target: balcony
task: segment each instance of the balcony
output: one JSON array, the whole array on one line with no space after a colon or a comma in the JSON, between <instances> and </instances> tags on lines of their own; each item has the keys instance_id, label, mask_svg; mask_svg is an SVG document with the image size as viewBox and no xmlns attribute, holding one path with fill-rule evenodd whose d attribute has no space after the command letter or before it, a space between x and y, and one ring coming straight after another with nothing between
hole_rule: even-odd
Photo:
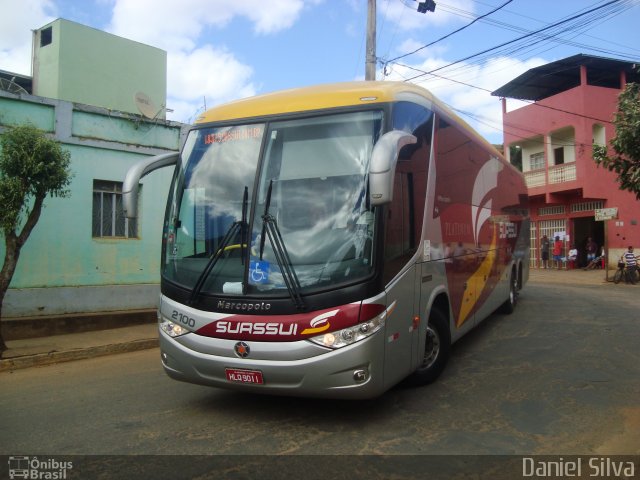
<instances>
[{"instance_id":1,"label":"balcony","mask_svg":"<svg viewBox=\"0 0 640 480\"><path fill-rule=\"evenodd\" d=\"M527 188L541 187L550 184L557 184L574 181L576 180L576 165L574 161L570 163L551 166L548 169L548 180L547 177L547 169L540 169L524 172Z\"/></svg>"},{"instance_id":2,"label":"balcony","mask_svg":"<svg viewBox=\"0 0 640 480\"><path fill-rule=\"evenodd\" d=\"M552 184L562 183L576 180L576 168L575 161L571 163L557 165L549 167L549 183Z\"/></svg>"},{"instance_id":3,"label":"balcony","mask_svg":"<svg viewBox=\"0 0 640 480\"><path fill-rule=\"evenodd\" d=\"M539 187L546 185L546 169L540 169L524 172L525 180L527 188Z\"/></svg>"}]
</instances>

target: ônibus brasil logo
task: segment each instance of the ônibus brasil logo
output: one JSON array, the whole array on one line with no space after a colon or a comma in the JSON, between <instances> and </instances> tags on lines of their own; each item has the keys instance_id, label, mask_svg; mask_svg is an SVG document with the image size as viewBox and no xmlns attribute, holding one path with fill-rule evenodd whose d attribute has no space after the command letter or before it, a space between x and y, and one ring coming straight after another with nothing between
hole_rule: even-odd
<instances>
[{"instance_id":1,"label":"\u00f4nibus brasil logo","mask_svg":"<svg viewBox=\"0 0 640 480\"><path fill-rule=\"evenodd\" d=\"M53 480L63 480L67 478L67 472L73 468L73 463L70 461L60 461L52 458L40 459L38 457L20 456L9 456L8 462L9 474L9 479L15 479L19 478L24 479Z\"/></svg>"}]
</instances>

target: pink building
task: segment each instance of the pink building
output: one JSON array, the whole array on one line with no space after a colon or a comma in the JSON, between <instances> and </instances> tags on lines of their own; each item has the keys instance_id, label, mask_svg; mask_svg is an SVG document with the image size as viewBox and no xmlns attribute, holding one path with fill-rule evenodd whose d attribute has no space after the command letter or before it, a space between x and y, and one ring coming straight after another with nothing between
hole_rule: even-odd
<instances>
[{"instance_id":1,"label":"pink building","mask_svg":"<svg viewBox=\"0 0 640 480\"><path fill-rule=\"evenodd\" d=\"M502 97L505 156L513 163L521 162L528 189L531 218L531 266L540 267L540 238L545 234L552 240L557 234L564 242L564 255L575 244L579 251L579 266L586 263L585 245L589 236L608 251L609 265L615 268L616 261L629 245L640 248L640 203L632 193L620 190L614 173L596 165L592 157L592 144L608 145L615 134L612 120L617 107L617 97L626 83L640 81L632 62L579 54L529 70L491 94ZM596 210L617 208L617 218L602 221L596 219ZM507 98L535 102L508 112L507 107Z\"/></svg>"}]
</instances>

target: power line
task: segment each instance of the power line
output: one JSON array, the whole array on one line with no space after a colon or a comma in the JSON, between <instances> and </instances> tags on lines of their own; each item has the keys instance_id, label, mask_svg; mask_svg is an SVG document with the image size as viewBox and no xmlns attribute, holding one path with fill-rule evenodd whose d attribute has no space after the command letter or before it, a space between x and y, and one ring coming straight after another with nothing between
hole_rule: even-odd
<instances>
[{"instance_id":1,"label":"power line","mask_svg":"<svg viewBox=\"0 0 640 480\"><path fill-rule=\"evenodd\" d=\"M441 77L445 80L465 84L460 77L466 72L485 65L491 62L491 57L498 55L510 55L520 52L517 56L524 59L529 58L534 50L538 50L538 54L556 47L550 46L543 50L540 47L543 42L552 42L587 49L605 56L609 55L636 61L638 57L607 49L594 47L576 42L573 40L579 33L583 34L587 27L591 28L593 24L605 22L634 6L635 1L625 0L620 3L612 2L605 11L599 11L589 14L595 10L589 6L581 10L579 15L562 18L563 22L556 22L556 25L571 21L571 27L548 25L548 30L544 33L533 32L514 25L510 25L491 18L483 18L481 21L496 25L516 31L524 32L529 35L534 35L540 38L536 41L529 41L525 44L526 40L520 41L518 46L518 38L513 42L517 44L507 48L503 48L498 52L486 53L464 65L448 69L448 78ZM413 68L397 62L384 62L384 75L388 76L387 69L394 64L407 68ZM492 67L491 71L484 74L496 73L505 68ZM455 8L469 18L473 18L472 13ZM444 10L449 6L439 1L438 6ZM565 35L570 32L572 33L572 38L562 38L561 35ZM402 74L402 80L407 81L421 76L407 78ZM422 74L430 73L423 70L414 69ZM530 52L526 57L521 56L526 51ZM400 0L406 8L409 8L404 1ZM457 77L461 79L456 81L452 78ZM508 8L502 11L509 12ZM526 18L530 18L523 15L518 15ZM408 53L402 57L412 54Z\"/></svg>"},{"instance_id":2,"label":"power line","mask_svg":"<svg viewBox=\"0 0 640 480\"><path fill-rule=\"evenodd\" d=\"M519 125L509 123L505 123L500 127L488 123L494 119L480 115L453 107L451 105L445 104L451 109L475 121L499 132L507 132L512 136L524 140L531 140L531 137L526 137L516 133L512 130L508 130L504 128L505 126L511 128L516 129L522 132L528 132L535 135L544 137L540 143L547 145L574 146L591 146L594 144L584 143L566 142L560 141L550 142L545 139L544 133L526 128Z\"/></svg>"},{"instance_id":3,"label":"power line","mask_svg":"<svg viewBox=\"0 0 640 480\"><path fill-rule=\"evenodd\" d=\"M601 118L591 116L580 113L567 110L549 105L545 105L541 103L525 100L520 100L524 103L531 105L537 105L538 107L545 108L549 110L553 110L557 112L564 113L589 120L593 120L597 122L604 123L613 124L613 120L605 120ZM413 67L399 63L397 65L435 77L444 80L478 90L489 93L493 93L491 90L468 83L456 80L432 73L423 71L418 68ZM521 130L527 130L526 128L518 127L511 125L515 128L519 128ZM461 111L453 107L449 106L452 110ZM473 116L469 112L468 116ZM539 132L531 132L535 134Z\"/></svg>"},{"instance_id":4,"label":"power line","mask_svg":"<svg viewBox=\"0 0 640 480\"><path fill-rule=\"evenodd\" d=\"M640 52L637 48L615 42L611 39L605 39L585 33L582 34L586 37L589 37L599 42L609 43L609 44L624 48L631 51ZM492 19L485 19L483 23L491 23L506 29L514 31L529 32L525 29ZM544 21L512 10L505 9L504 12L529 20L544 24L549 24ZM439 5L442 10L447 10L447 7L453 10L458 10L469 15L474 15L470 12L466 12L447 5L440 2ZM492 8L492 5L479 0L475 0L475 2ZM584 44L576 44L576 46L591 48L591 46ZM592 5L598 5L597 1ZM459 15L463 16L465 15L457 14ZM611 52L615 52L612 49Z\"/></svg>"},{"instance_id":5,"label":"power line","mask_svg":"<svg viewBox=\"0 0 640 480\"><path fill-rule=\"evenodd\" d=\"M483 15L476 18L468 24L426 45L422 46L417 49L413 51L397 57L388 61L387 63L390 63L405 57L416 53L424 49L457 33L469 27L478 21L492 14L506 6L514 0L508 0L508 1L491 11Z\"/></svg>"},{"instance_id":6,"label":"power line","mask_svg":"<svg viewBox=\"0 0 640 480\"><path fill-rule=\"evenodd\" d=\"M500 55L511 55L519 51L528 50L530 51L536 48L536 45L541 44L544 39L559 42L569 45L580 45L565 39L555 38L579 26L581 30L585 30L586 26L598 21L601 22L605 21L613 15L617 15L631 7L626 5L633 3L625 0L624 3L608 7L606 13L591 14L591 18L580 20L583 25L575 25L570 28L565 28L561 31L551 35L547 33L543 35L536 35L542 39L531 43L523 44L523 41L516 47L511 47L492 54L493 56ZM450 76L455 72L459 74L474 68L474 66L482 66L489 62L491 55L487 54L481 56L481 60L477 59L465 65L457 67L448 71ZM629 57L630 60L636 60L637 57ZM618 54L621 56L627 56L624 54ZM605 53L611 53L606 50Z\"/></svg>"},{"instance_id":7,"label":"power line","mask_svg":"<svg viewBox=\"0 0 640 480\"><path fill-rule=\"evenodd\" d=\"M628 55L620 51L593 46L588 44L565 40L557 39L558 42L580 48L597 51L611 55L626 56ZM530 33L531 31L521 27L490 18L481 19L482 22L507 30L523 33ZM440 2L439 8L452 14L467 18L475 18L475 15L471 12L456 8ZM582 32L584 36L592 38L601 43L607 43L621 47L631 51L640 52L640 50L608 40L602 39ZM532 17L518 13L512 10L504 9L503 11L526 19L531 20L547 25L549 24ZM491 7L492 5L476 0L476 2ZM602 16L601 21L605 21L609 19ZM627 8L630 8L634 5L631 5ZM553 40L553 37L548 38Z\"/></svg>"},{"instance_id":8,"label":"power line","mask_svg":"<svg viewBox=\"0 0 640 480\"><path fill-rule=\"evenodd\" d=\"M433 70L411 78L408 80L413 80L422 76L444 69L462 62L515 43L519 41L540 33L551 29L577 19L606 7L620 2L622 0L611 0L603 5L573 16L567 19L555 23L512 40L484 50L475 54L473 54L440 67Z\"/></svg>"},{"instance_id":9,"label":"power line","mask_svg":"<svg viewBox=\"0 0 640 480\"><path fill-rule=\"evenodd\" d=\"M612 120L606 120L575 112L543 104L534 101L522 100L521 101L530 105L536 105L540 107L572 115L579 117L604 123L613 124ZM418 76L429 75L450 82L460 84L467 87L483 91L489 93L493 93L491 90L468 83L456 80L439 75L434 74L430 72L425 72L420 69L399 63L395 63L398 65L422 73ZM407 81L413 78L409 78Z\"/></svg>"}]
</instances>

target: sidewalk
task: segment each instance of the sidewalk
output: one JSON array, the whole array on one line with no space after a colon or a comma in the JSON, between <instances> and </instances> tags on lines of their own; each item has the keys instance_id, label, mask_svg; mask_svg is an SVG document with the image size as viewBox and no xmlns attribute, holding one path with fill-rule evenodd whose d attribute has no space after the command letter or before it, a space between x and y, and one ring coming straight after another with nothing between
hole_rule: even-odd
<instances>
[{"instance_id":1,"label":"sidewalk","mask_svg":"<svg viewBox=\"0 0 640 480\"><path fill-rule=\"evenodd\" d=\"M9 349L0 360L0 372L69 361L158 347L158 335L156 322L139 325L87 332L58 335L7 341ZM584 271L580 269L575 270L531 269L529 281L532 284L538 283L545 284L598 285L606 285L604 270L596 270ZM613 277L614 270L609 270L609 282Z\"/></svg>"},{"instance_id":2,"label":"sidewalk","mask_svg":"<svg viewBox=\"0 0 640 480\"><path fill-rule=\"evenodd\" d=\"M581 269L566 270L548 269L542 269L532 268L530 271L529 283L544 283L580 285L603 285L609 283L613 285L612 281L615 270L610 269L608 273L608 281L607 283L605 270L601 269L585 271Z\"/></svg>"},{"instance_id":3,"label":"sidewalk","mask_svg":"<svg viewBox=\"0 0 640 480\"><path fill-rule=\"evenodd\" d=\"M9 348L0 360L0 372L69 361L158 347L158 328L156 322L147 324L94 331L6 341Z\"/></svg>"}]
</instances>

